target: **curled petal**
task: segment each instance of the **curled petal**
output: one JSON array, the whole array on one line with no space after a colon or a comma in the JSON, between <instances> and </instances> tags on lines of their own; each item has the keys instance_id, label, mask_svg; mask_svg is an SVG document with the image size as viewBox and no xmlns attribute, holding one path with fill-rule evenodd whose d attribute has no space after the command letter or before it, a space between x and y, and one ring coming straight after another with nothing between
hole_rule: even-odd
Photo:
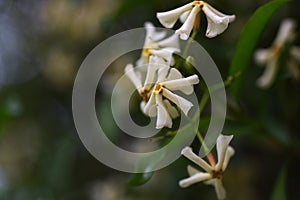
<instances>
[{"instance_id":1,"label":"curled petal","mask_svg":"<svg viewBox=\"0 0 300 200\"><path fill-rule=\"evenodd\" d=\"M208 173L204 173L200 172L188 178L184 179L179 182L180 187L184 188L189 186L195 183L207 180L211 178L211 175Z\"/></svg>"},{"instance_id":2,"label":"curled petal","mask_svg":"<svg viewBox=\"0 0 300 200\"><path fill-rule=\"evenodd\" d=\"M206 34L207 37L212 38L224 32L228 26L229 23L234 21L235 19L235 15L226 15L218 11L211 6L209 4L205 3L202 9L205 14L207 19L208 25L207 29Z\"/></svg>"},{"instance_id":3,"label":"curled petal","mask_svg":"<svg viewBox=\"0 0 300 200\"><path fill-rule=\"evenodd\" d=\"M275 79L277 70L278 70L277 60L276 58L271 60L267 63L267 64L266 68L263 74L257 81L257 85L262 88L269 88L273 83Z\"/></svg>"},{"instance_id":4,"label":"curled petal","mask_svg":"<svg viewBox=\"0 0 300 200\"><path fill-rule=\"evenodd\" d=\"M277 35L274 41L275 44L281 47L287 42L293 40L296 35L295 34L296 25L296 21L295 21L291 19L285 19L281 24Z\"/></svg>"},{"instance_id":5,"label":"curled petal","mask_svg":"<svg viewBox=\"0 0 300 200\"><path fill-rule=\"evenodd\" d=\"M164 82L171 80L173 80L183 78L183 77L179 70L175 68L170 68L170 71L167 77L165 78Z\"/></svg>"},{"instance_id":6,"label":"curled petal","mask_svg":"<svg viewBox=\"0 0 300 200\"><path fill-rule=\"evenodd\" d=\"M155 93L152 92L149 99L147 103L141 104L141 107L144 114L150 117L153 117L157 115L157 110L155 101L156 101L155 97ZM144 102L143 100L142 102Z\"/></svg>"},{"instance_id":7,"label":"curled petal","mask_svg":"<svg viewBox=\"0 0 300 200\"><path fill-rule=\"evenodd\" d=\"M173 51L177 52L180 52L180 48L179 39L177 34L173 34L173 35L165 39L158 42L157 43L159 47L172 47L176 49Z\"/></svg>"},{"instance_id":8,"label":"curled petal","mask_svg":"<svg viewBox=\"0 0 300 200\"><path fill-rule=\"evenodd\" d=\"M148 68L147 67L147 72L144 84L144 89L149 90L152 85L154 81L155 74L157 70L160 66L159 67L159 62L160 62L158 57L156 56L150 56Z\"/></svg>"},{"instance_id":9,"label":"curled petal","mask_svg":"<svg viewBox=\"0 0 300 200\"><path fill-rule=\"evenodd\" d=\"M158 74L158 78L157 82L164 82L162 81L166 80L166 78L168 74L170 69L174 69L173 68L167 67L161 67L160 69L159 67Z\"/></svg>"},{"instance_id":10,"label":"curled petal","mask_svg":"<svg viewBox=\"0 0 300 200\"><path fill-rule=\"evenodd\" d=\"M202 168L207 172L211 172L213 170L211 166L204 160L195 154L190 147L185 147L181 152L182 156L183 155L196 164Z\"/></svg>"},{"instance_id":11,"label":"curled petal","mask_svg":"<svg viewBox=\"0 0 300 200\"><path fill-rule=\"evenodd\" d=\"M228 148L229 144L233 137L233 135L229 136L226 136L221 134L217 139L217 151L218 161L215 167L215 170L218 171L223 168L224 161L225 159L225 155Z\"/></svg>"},{"instance_id":12,"label":"curled petal","mask_svg":"<svg viewBox=\"0 0 300 200\"><path fill-rule=\"evenodd\" d=\"M226 151L225 158L223 163L222 170L225 171L228 165L231 158L234 154L235 153L234 149L230 146L229 145Z\"/></svg>"},{"instance_id":13,"label":"curled petal","mask_svg":"<svg viewBox=\"0 0 300 200\"><path fill-rule=\"evenodd\" d=\"M174 119L178 117L179 115L179 113L177 109L172 105L171 104L169 101L169 100L164 99L166 100L163 101L166 108L172 119Z\"/></svg>"},{"instance_id":14,"label":"curled petal","mask_svg":"<svg viewBox=\"0 0 300 200\"><path fill-rule=\"evenodd\" d=\"M136 89L140 90L142 88L142 84L141 79L136 72L135 72L132 64L127 64L124 71L125 71L125 75L129 78L136 88Z\"/></svg>"},{"instance_id":15,"label":"curled petal","mask_svg":"<svg viewBox=\"0 0 300 200\"><path fill-rule=\"evenodd\" d=\"M181 14L188 10L192 9L193 5L193 3L189 3L185 5L170 11L164 12L158 12L156 16L162 25L167 28L172 28L175 24Z\"/></svg>"},{"instance_id":16,"label":"curled petal","mask_svg":"<svg viewBox=\"0 0 300 200\"><path fill-rule=\"evenodd\" d=\"M200 6L198 5L196 5L192 10L188 17L185 21L183 25L182 25L180 29L176 30L176 33L179 34L180 34L180 38L183 40L187 40L188 39L191 32L194 26L195 21L196 17L196 16L200 11Z\"/></svg>"},{"instance_id":17,"label":"curled petal","mask_svg":"<svg viewBox=\"0 0 300 200\"><path fill-rule=\"evenodd\" d=\"M162 83L164 86L170 90L174 91L175 90L179 90L188 95L192 93L193 91L193 85L199 83L199 79L197 75L193 75L185 78L183 78L167 81Z\"/></svg>"},{"instance_id":18,"label":"curled petal","mask_svg":"<svg viewBox=\"0 0 300 200\"><path fill-rule=\"evenodd\" d=\"M162 96L160 95L155 95L156 97L157 115L157 119L156 128L158 129L162 129L160 128L166 127L171 128L172 126L172 120L168 112L163 103Z\"/></svg>"},{"instance_id":19,"label":"curled petal","mask_svg":"<svg viewBox=\"0 0 300 200\"><path fill-rule=\"evenodd\" d=\"M171 92L168 89L164 88L163 89L163 94L162 92L163 96L164 96L171 101L177 105L183 112L186 116L188 115L188 111L190 110L193 105L190 101L187 100L182 97Z\"/></svg>"},{"instance_id":20,"label":"curled petal","mask_svg":"<svg viewBox=\"0 0 300 200\"><path fill-rule=\"evenodd\" d=\"M154 25L150 22L146 22L144 25L144 26L146 30L146 38L145 45L149 45L150 41L148 43L148 39L151 39L151 41L157 41L163 39L166 35L167 33L165 31L157 32L156 33Z\"/></svg>"},{"instance_id":21,"label":"curled petal","mask_svg":"<svg viewBox=\"0 0 300 200\"><path fill-rule=\"evenodd\" d=\"M273 52L271 50L267 49L259 49L255 51L254 58L255 62L262 65L266 64L271 58L272 60Z\"/></svg>"},{"instance_id":22,"label":"curled petal","mask_svg":"<svg viewBox=\"0 0 300 200\"><path fill-rule=\"evenodd\" d=\"M163 58L166 62L167 65L173 65L176 63L172 63L172 55L174 52L178 52L180 50L172 47L165 47L167 48L157 49L150 49L149 52L153 55L159 56L159 57Z\"/></svg>"},{"instance_id":23,"label":"curled petal","mask_svg":"<svg viewBox=\"0 0 300 200\"><path fill-rule=\"evenodd\" d=\"M180 15L179 19L181 23L184 23L190 14L191 12L191 10L189 10L185 12Z\"/></svg>"}]
</instances>

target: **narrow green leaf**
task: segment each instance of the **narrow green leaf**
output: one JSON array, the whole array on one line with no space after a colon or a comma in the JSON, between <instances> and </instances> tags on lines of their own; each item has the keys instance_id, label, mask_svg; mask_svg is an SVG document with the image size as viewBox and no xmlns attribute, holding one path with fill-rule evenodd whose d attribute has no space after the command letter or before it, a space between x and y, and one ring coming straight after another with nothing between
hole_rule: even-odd
<instances>
[{"instance_id":1,"label":"narrow green leaf","mask_svg":"<svg viewBox=\"0 0 300 200\"><path fill-rule=\"evenodd\" d=\"M254 49L260 36L264 29L266 25L276 11L282 6L290 0L274 0L258 8L249 20L242 30L241 35L236 47L230 66L229 73L230 76L234 76L237 74L242 73L241 76L237 77L230 87L231 93L236 97L238 97L241 86L241 82L243 79L246 70L252 57Z\"/></svg>"},{"instance_id":2,"label":"narrow green leaf","mask_svg":"<svg viewBox=\"0 0 300 200\"><path fill-rule=\"evenodd\" d=\"M284 166L281 171L277 179L274 190L271 197L271 200L286 200L285 187L287 173L285 172L287 171L285 166Z\"/></svg>"}]
</instances>

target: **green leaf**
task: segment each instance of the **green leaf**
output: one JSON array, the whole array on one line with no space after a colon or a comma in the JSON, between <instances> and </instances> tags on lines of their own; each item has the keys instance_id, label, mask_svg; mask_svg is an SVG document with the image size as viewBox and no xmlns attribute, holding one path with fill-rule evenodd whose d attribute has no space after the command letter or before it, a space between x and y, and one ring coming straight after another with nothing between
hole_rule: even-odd
<instances>
[{"instance_id":1,"label":"green leaf","mask_svg":"<svg viewBox=\"0 0 300 200\"><path fill-rule=\"evenodd\" d=\"M231 62L229 71L229 75L235 77L237 74L242 73L241 76L237 77L230 87L231 93L236 97L238 97L241 86L241 82L245 76L245 72L248 66L251 59L258 40L266 25L276 11L282 6L290 0L274 0L258 8L249 20L242 30L240 38L238 42Z\"/></svg>"},{"instance_id":2,"label":"green leaf","mask_svg":"<svg viewBox=\"0 0 300 200\"><path fill-rule=\"evenodd\" d=\"M146 183L150 180L154 173L155 172L147 172L143 173L139 173L135 174L128 180L128 184L131 186L138 186L142 185Z\"/></svg>"},{"instance_id":3,"label":"green leaf","mask_svg":"<svg viewBox=\"0 0 300 200\"><path fill-rule=\"evenodd\" d=\"M287 173L286 166L284 166L281 171L277 179L274 190L271 197L271 200L286 200L285 187Z\"/></svg>"}]
</instances>

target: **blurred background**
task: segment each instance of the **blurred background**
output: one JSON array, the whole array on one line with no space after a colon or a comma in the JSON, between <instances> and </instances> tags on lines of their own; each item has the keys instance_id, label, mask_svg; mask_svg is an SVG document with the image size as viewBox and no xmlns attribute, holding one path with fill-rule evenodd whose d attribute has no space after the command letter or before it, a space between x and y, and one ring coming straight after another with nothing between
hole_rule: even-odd
<instances>
[{"instance_id":1,"label":"blurred background","mask_svg":"<svg viewBox=\"0 0 300 200\"><path fill-rule=\"evenodd\" d=\"M169 10L189 2L180 0L149 0L42 0L38 1L0 0L0 199L15 200L89 199L94 200L130 200L134 199L149 200L154 198L158 200L173 199L215 199L214 189L209 186L198 184L186 189L181 189L178 185L178 181L187 176L186 167L189 162L185 159L181 158L168 167L155 173L149 182L139 187L131 187L127 183L132 174L119 172L104 165L90 155L80 141L73 122L72 113L72 87L77 72L83 60L93 48L108 37L125 30L143 26L145 21L152 21L157 27L161 26L155 16L155 12ZM300 195L299 186L300 136L300 82L284 68L280 72L275 84L268 90L259 89L254 83L264 70L252 62L243 86L243 93L237 102L228 95L229 101L228 120L223 132L236 135L232 144L237 152L224 176L224 183L228 193L228 199L268 199L272 196L280 171L285 179L284 186L288 199L297 199ZM208 2L223 13L237 15L236 19L223 34L213 39L204 38L205 24L197 38L216 62L225 80L227 75L229 63L243 26L256 9L269 1L263 0L212 0ZM299 1L292 1L280 9L270 20L256 47L265 48L270 46L276 34L281 21L287 17L296 19L300 26ZM133 58L114 63L107 73L107 84L121 75L127 62L133 62L138 58ZM300 41L298 36L294 44L300 46ZM112 132L117 135L119 130L111 128ZM105 91L99 91L99 95L106 96ZM100 106L106 105L104 101Z\"/></svg>"}]
</instances>

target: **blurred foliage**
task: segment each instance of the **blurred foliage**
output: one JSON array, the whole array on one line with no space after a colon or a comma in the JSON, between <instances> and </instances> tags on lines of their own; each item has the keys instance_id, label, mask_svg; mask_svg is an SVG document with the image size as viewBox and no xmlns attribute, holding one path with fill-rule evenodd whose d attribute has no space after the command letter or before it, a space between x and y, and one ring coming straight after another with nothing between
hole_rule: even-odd
<instances>
[{"instance_id":1,"label":"blurred foliage","mask_svg":"<svg viewBox=\"0 0 300 200\"><path fill-rule=\"evenodd\" d=\"M151 21L160 26L155 16L155 12L173 9L188 2L180 0L173 1L115 0L68 0L64 1L54 0L33 1L3 0L0 4L0 200L59 199L89 199L93 200L136 199L214 199L215 195L211 188L201 184L185 189L178 188L178 180L186 176L187 160L179 159L167 168L154 173L138 174L131 179L130 183L141 187L133 188L127 185L128 180L132 175L118 172L103 165L89 154L79 139L73 123L71 104L72 85L77 71L86 55L99 43L111 35L130 28L143 26L145 21ZM237 18L223 34L213 39L204 38L204 31L206 27L206 20L202 19L203 26L196 38L210 54L219 68L225 81L228 75L234 75L238 71L243 70L242 82L233 80L234 87L241 87L238 99L228 93L228 116L224 129L224 134L236 134L233 144L237 152L224 179L228 191L229 199L284 199L298 199L300 194L299 187L300 135L300 87L299 80L293 80L283 65L275 84L268 90L261 90L253 84L263 71L252 61L254 47L266 47L272 42L280 23L284 18L291 17L300 22L299 8L300 2L293 0L282 6L287 1L248 0L242 1L212 0L208 2L225 13L236 14ZM109 108L106 91L98 91L96 99L100 101L97 108L100 113L99 120L110 132L111 140L120 143L124 142L119 129L115 128ZM114 63L108 74L106 87L111 87L109 80L116 80L122 73L125 65L136 58L132 58ZM200 120L200 129L205 130L210 119L205 116ZM169 137L158 144L163 145L173 138ZM295 45L300 46L299 35L295 41ZM283 163L287 163L286 167L282 168ZM192 145L198 145L196 140Z\"/></svg>"}]
</instances>

